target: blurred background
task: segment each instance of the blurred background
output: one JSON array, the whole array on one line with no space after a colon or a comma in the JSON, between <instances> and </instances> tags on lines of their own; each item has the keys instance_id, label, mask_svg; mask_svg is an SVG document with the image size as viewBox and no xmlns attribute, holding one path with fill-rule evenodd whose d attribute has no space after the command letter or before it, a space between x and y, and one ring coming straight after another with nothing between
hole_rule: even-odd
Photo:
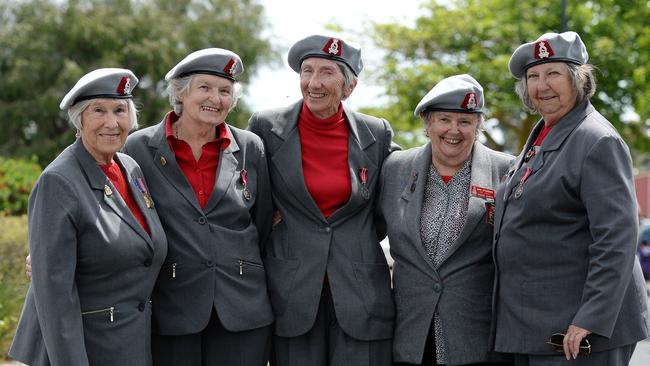
<instances>
[{"instance_id":1,"label":"blurred background","mask_svg":"<svg viewBox=\"0 0 650 366\"><path fill-rule=\"evenodd\" d=\"M590 62L597 67L598 91L591 101L615 126L631 148L637 174L636 181L642 230L650 225L650 130L650 0L600 0L588 1L554 0L521 1L513 0L403 0L397 1L361 0L0 0L0 233L0 361L6 357L28 285L22 270L27 249L25 211L30 188L44 167L74 139L74 132L57 106L63 96L85 72L101 67L124 67L133 70L141 81L134 93L141 127L158 123L169 109L163 78L167 71L188 53L208 46L235 50L244 60L244 97L227 122L245 128L251 111L287 105L300 98L298 78L285 61L290 44L313 33L336 35L362 45L365 66L356 90L346 103L356 110L389 119L396 133L395 140L404 147L418 146L425 141L419 119L411 113L419 100L440 79L458 73L470 73L484 86L486 97L486 129L481 138L489 147L518 154L538 116L527 114L514 93L514 80L508 72L507 63L515 47L550 31L574 30L580 34L590 53ZM650 346L644 341L635 354L636 365L650 365ZM650 228L646 246L639 246L639 255L650 257Z\"/></svg>"}]
</instances>

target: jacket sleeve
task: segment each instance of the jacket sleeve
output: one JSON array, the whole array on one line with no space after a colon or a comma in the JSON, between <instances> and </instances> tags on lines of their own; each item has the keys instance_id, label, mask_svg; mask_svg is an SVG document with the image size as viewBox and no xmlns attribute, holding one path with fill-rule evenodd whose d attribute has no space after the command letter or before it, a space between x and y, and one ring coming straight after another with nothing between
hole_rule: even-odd
<instances>
[{"instance_id":1,"label":"jacket sleeve","mask_svg":"<svg viewBox=\"0 0 650 366\"><path fill-rule=\"evenodd\" d=\"M580 195L587 213L592 240L589 246L589 267L583 291L581 304L573 320L573 324L605 337L611 336L631 277L634 263L638 225L637 210L631 158L628 149L622 140L615 136L606 136L600 138L589 151L583 164L581 174Z\"/></svg>"},{"instance_id":2,"label":"jacket sleeve","mask_svg":"<svg viewBox=\"0 0 650 366\"><path fill-rule=\"evenodd\" d=\"M260 142L256 148L257 166L257 183L258 191L254 207L253 208L252 215L258 231L260 251L263 257L265 255L264 250L266 241L271 230L273 213L271 189L271 184L269 175L267 159L265 155L264 147Z\"/></svg>"},{"instance_id":3,"label":"jacket sleeve","mask_svg":"<svg viewBox=\"0 0 650 366\"><path fill-rule=\"evenodd\" d=\"M384 126L384 134L382 144L383 144L382 155L382 159L379 179L377 185L373 211L374 219L378 240L382 240L386 237L387 229L385 218L381 210L381 200L380 202L383 186L383 178L384 164L390 153L396 150L401 150L401 147L397 144L393 142L393 131L388 121L384 119L381 119Z\"/></svg>"},{"instance_id":4,"label":"jacket sleeve","mask_svg":"<svg viewBox=\"0 0 650 366\"><path fill-rule=\"evenodd\" d=\"M64 177L57 174L46 172L41 176L30 197L28 212L29 238L33 272L32 283L37 314L48 355L52 365L89 365L84 343L84 335L79 298L75 280L75 274L77 258L77 224L74 213L78 198L73 195L75 186Z\"/></svg>"}]
</instances>

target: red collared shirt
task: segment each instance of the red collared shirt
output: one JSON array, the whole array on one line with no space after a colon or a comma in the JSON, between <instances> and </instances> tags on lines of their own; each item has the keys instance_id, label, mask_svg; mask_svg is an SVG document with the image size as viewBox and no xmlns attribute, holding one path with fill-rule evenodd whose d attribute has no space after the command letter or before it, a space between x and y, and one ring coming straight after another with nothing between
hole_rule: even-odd
<instances>
[{"instance_id":1,"label":"red collared shirt","mask_svg":"<svg viewBox=\"0 0 650 366\"><path fill-rule=\"evenodd\" d=\"M151 236L151 233L145 218L134 199L126 181L125 176L120 167L114 160L109 164L100 164L99 166L112 183L136 219L147 233Z\"/></svg>"},{"instance_id":2,"label":"red collared shirt","mask_svg":"<svg viewBox=\"0 0 650 366\"><path fill-rule=\"evenodd\" d=\"M191 148L189 144L182 140L174 137L171 125L178 120L179 117L171 111L167 116L165 129L167 142L174 153L177 163L190 184L201 207L204 209L213 191L217 171L220 153L221 149L226 149L230 143L230 135L225 123L217 124L215 139L203 145L201 155L198 161L195 159Z\"/></svg>"}]
</instances>

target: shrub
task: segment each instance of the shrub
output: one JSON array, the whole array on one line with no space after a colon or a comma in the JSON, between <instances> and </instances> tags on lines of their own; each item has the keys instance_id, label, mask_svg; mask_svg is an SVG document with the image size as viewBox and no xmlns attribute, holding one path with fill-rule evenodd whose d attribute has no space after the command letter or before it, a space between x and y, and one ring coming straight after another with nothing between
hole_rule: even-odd
<instances>
[{"instance_id":1,"label":"shrub","mask_svg":"<svg viewBox=\"0 0 650 366\"><path fill-rule=\"evenodd\" d=\"M42 169L36 161L36 156L30 160L22 159L13 159L0 157L0 207L2 208L0 214L9 215L21 215L26 213L27 209L28 198L33 185L40 174Z\"/></svg>"},{"instance_id":2,"label":"shrub","mask_svg":"<svg viewBox=\"0 0 650 366\"><path fill-rule=\"evenodd\" d=\"M27 216L14 216L0 217L0 360L6 358L9 347L13 338L29 283L24 274L25 257L28 251L27 234Z\"/></svg>"}]
</instances>

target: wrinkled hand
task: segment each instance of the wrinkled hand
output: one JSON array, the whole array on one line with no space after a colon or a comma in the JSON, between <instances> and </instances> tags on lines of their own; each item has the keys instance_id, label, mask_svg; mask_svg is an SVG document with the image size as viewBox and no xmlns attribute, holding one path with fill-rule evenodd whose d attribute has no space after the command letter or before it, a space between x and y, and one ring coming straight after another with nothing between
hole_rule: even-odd
<instances>
[{"instance_id":1,"label":"wrinkled hand","mask_svg":"<svg viewBox=\"0 0 650 366\"><path fill-rule=\"evenodd\" d=\"M563 345L564 353L567 360L570 360L571 358L576 359L579 353L579 349L580 343L586 336L592 333L592 332L574 325L570 325L567 330L564 338Z\"/></svg>"},{"instance_id":2,"label":"wrinkled hand","mask_svg":"<svg viewBox=\"0 0 650 366\"><path fill-rule=\"evenodd\" d=\"M273 230L279 225L282 220L282 217L279 211L280 210L276 210L273 215L272 222L272 227L271 229Z\"/></svg>"},{"instance_id":3,"label":"wrinkled hand","mask_svg":"<svg viewBox=\"0 0 650 366\"><path fill-rule=\"evenodd\" d=\"M25 262L25 274L29 281L30 280L31 280L32 275L31 262L31 258L29 253L26 257Z\"/></svg>"}]
</instances>

